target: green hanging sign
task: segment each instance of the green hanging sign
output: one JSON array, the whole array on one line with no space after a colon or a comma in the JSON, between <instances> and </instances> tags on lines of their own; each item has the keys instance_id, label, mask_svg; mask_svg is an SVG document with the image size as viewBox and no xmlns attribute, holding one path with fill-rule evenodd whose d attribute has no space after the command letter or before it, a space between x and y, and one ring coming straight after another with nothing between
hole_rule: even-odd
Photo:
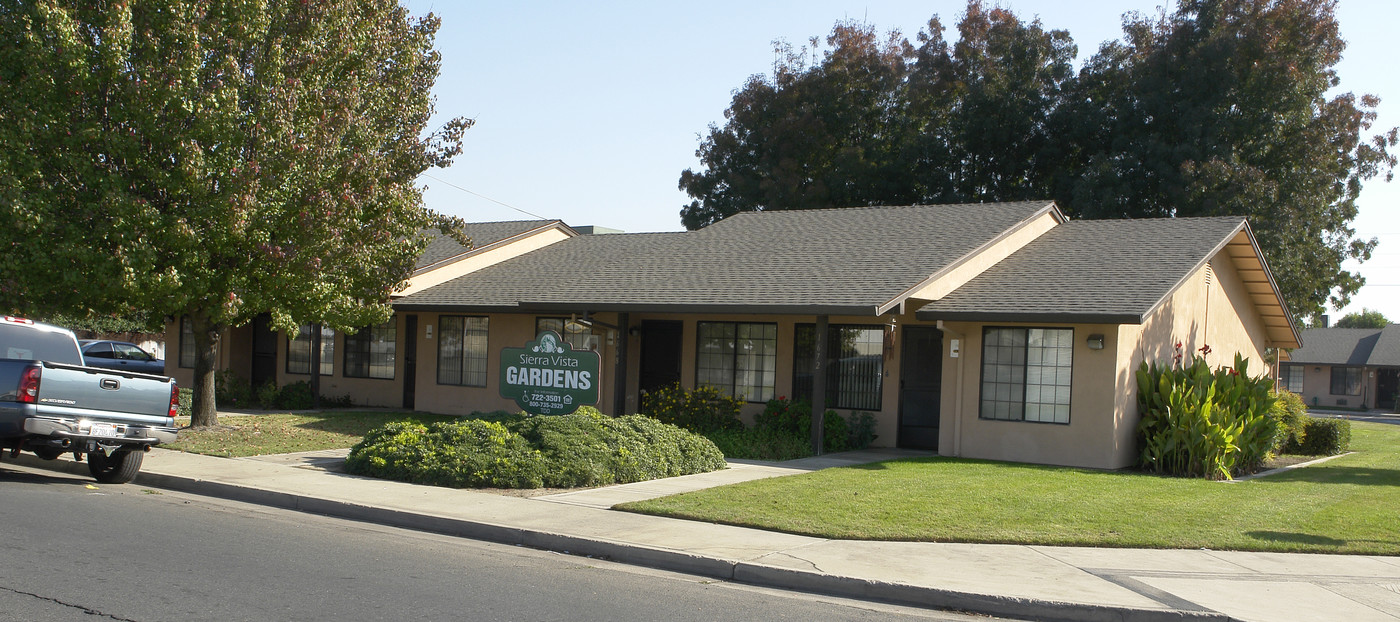
<instances>
[{"instance_id":1,"label":"green hanging sign","mask_svg":"<svg viewBox=\"0 0 1400 622\"><path fill-rule=\"evenodd\" d=\"M600 361L598 353L586 350L576 351L554 331L544 331L522 348L503 348L501 359L500 395L513 400L526 412L539 415L562 415L572 413L581 405L596 405L599 399L598 380Z\"/></svg>"}]
</instances>

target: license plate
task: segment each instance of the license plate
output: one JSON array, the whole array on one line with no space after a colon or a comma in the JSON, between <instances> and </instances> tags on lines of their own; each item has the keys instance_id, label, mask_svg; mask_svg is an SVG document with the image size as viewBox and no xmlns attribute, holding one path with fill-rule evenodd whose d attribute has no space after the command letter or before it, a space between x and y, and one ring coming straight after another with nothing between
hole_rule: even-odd
<instances>
[{"instance_id":1,"label":"license plate","mask_svg":"<svg viewBox=\"0 0 1400 622\"><path fill-rule=\"evenodd\" d=\"M91 436L102 437L116 437L119 435L117 426L111 424L99 423L92 423L89 433Z\"/></svg>"}]
</instances>

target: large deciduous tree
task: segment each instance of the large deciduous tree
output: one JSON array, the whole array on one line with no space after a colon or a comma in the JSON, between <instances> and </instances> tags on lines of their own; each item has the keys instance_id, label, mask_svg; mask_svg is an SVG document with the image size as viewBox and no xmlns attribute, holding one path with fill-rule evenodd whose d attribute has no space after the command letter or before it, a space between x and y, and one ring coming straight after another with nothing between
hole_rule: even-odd
<instances>
[{"instance_id":1,"label":"large deciduous tree","mask_svg":"<svg viewBox=\"0 0 1400 622\"><path fill-rule=\"evenodd\" d=\"M215 350L221 330L270 312L275 327L290 331L301 323L323 323L345 330L382 321L390 315L389 294L406 280L423 245L423 228L455 224L424 209L415 180L424 169L449 164L470 121L457 119L428 134L439 57L432 48L437 18L413 18L393 0L335 0L316 2L138 0L118 1L0 0L0 245L0 308L33 314L150 313L191 319L196 347L194 425L213 425Z\"/></svg>"},{"instance_id":2,"label":"large deciduous tree","mask_svg":"<svg viewBox=\"0 0 1400 622\"><path fill-rule=\"evenodd\" d=\"M1284 295L1294 310L1304 315L1319 313L1326 301L1342 307L1363 283L1360 275L1341 269L1345 259L1367 260L1376 241L1357 239L1351 225L1357 213L1356 200L1364 181L1380 174L1388 180L1395 163L1396 130L1368 137L1378 99L1346 93L1327 95L1341 83L1334 69L1344 49L1334 12L1336 2L1309 0L1185 0L1173 14L1125 17L1125 41L1105 44L1078 76L1069 103L1060 110L1065 130L1060 139L1078 150L1061 171L1057 196L1071 213L1086 217L1243 215L1249 217Z\"/></svg>"},{"instance_id":3,"label":"large deciduous tree","mask_svg":"<svg viewBox=\"0 0 1400 622\"><path fill-rule=\"evenodd\" d=\"M1341 269L1345 259L1367 260L1375 241L1358 239L1351 227L1362 182L1392 173L1397 131L1368 136L1378 103L1376 97L1330 93L1340 85L1334 69L1343 49L1332 2L1309 0L1184 0L1173 14L1125 15L1123 40L1105 43L1075 76L1071 70L1076 48L1068 33L1018 19L1012 12L970 0L957 26L959 40L949 43L936 16L913 49L895 33L881 40L870 25L838 24L820 61L778 63L772 80L758 75L737 91L723 127L712 126L697 152L704 169L682 172L680 187L694 199L680 212L685 226L694 229L740 211L933 202L942 203L1054 198L1070 215L1089 218L1236 215L1249 217L1283 294L1299 316L1318 314L1327 301L1341 307L1363 282L1359 275Z\"/></svg>"}]
</instances>

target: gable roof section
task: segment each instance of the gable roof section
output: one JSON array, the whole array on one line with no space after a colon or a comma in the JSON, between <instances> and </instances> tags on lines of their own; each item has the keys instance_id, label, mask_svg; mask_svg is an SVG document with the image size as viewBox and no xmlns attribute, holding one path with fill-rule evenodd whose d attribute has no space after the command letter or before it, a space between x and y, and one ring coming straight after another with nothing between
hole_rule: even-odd
<instances>
[{"instance_id":1,"label":"gable roof section","mask_svg":"<svg viewBox=\"0 0 1400 622\"><path fill-rule=\"evenodd\" d=\"M1297 335L1244 219L1235 217L1071 221L1057 226L946 296L922 307L916 314L921 319L1140 324L1206 262L1223 249L1238 263L1241 276L1263 318L1271 339L1282 344L1297 343Z\"/></svg>"},{"instance_id":2,"label":"gable roof section","mask_svg":"<svg viewBox=\"0 0 1400 622\"><path fill-rule=\"evenodd\" d=\"M1058 209L1050 202L824 209L741 213L694 232L583 236L571 238L400 299L394 306L403 310L487 310L656 311L849 314L872 315L931 276L965 259L1030 220Z\"/></svg>"},{"instance_id":3,"label":"gable roof section","mask_svg":"<svg viewBox=\"0 0 1400 622\"><path fill-rule=\"evenodd\" d=\"M1400 324L1390 324L1382 329L1368 328L1317 328L1304 330L1303 335L1307 345L1290 352L1288 362L1302 364L1390 367L1400 367Z\"/></svg>"},{"instance_id":4,"label":"gable roof section","mask_svg":"<svg viewBox=\"0 0 1400 622\"><path fill-rule=\"evenodd\" d=\"M1381 333L1370 355L1367 359L1367 365L1374 366L1400 367L1400 324L1390 324L1381 329Z\"/></svg>"},{"instance_id":5,"label":"gable roof section","mask_svg":"<svg viewBox=\"0 0 1400 622\"><path fill-rule=\"evenodd\" d=\"M462 229L472 243L472 248L464 247L451 237L446 235L435 229L428 229L423 232L431 237L429 243L417 260L414 273L418 274L435 269L472 253L551 226L563 226L560 220L525 220L478 223L469 223Z\"/></svg>"},{"instance_id":6,"label":"gable roof section","mask_svg":"<svg viewBox=\"0 0 1400 622\"><path fill-rule=\"evenodd\" d=\"M1290 352L1288 362L1300 364L1315 364L1366 366L1384 329L1358 328L1316 328L1302 331L1306 345Z\"/></svg>"}]
</instances>

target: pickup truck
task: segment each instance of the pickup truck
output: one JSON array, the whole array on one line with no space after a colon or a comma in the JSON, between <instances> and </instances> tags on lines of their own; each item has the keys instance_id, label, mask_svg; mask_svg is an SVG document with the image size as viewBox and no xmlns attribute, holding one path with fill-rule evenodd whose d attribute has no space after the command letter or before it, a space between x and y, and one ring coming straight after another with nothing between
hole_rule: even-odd
<instances>
[{"instance_id":1,"label":"pickup truck","mask_svg":"<svg viewBox=\"0 0 1400 622\"><path fill-rule=\"evenodd\" d=\"M50 461L70 452L78 462L86 458L92 477L103 483L126 483L137 477L145 452L157 444L175 441L178 430L174 426L179 394L173 379L163 376L86 367L74 334L66 329L6 315L0 319L0 454L7 450L12 458L23 450Z\"/></svg>"}]
</instances>

